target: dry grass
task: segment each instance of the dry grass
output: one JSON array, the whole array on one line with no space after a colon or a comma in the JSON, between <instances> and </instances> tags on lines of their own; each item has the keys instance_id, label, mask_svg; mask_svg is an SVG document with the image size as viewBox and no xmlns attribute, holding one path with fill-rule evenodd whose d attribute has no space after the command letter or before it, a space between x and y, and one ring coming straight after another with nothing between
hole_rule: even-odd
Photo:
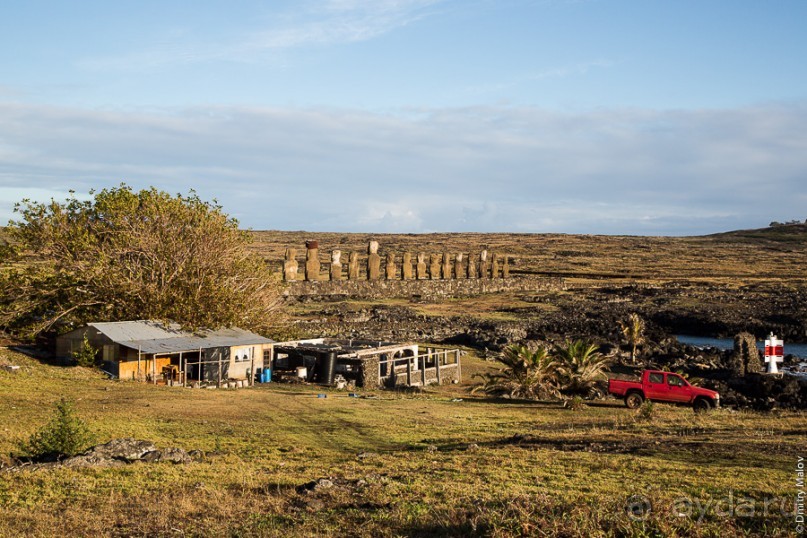
<instances>
[{"instance_id":1,"label":"dry grass","mask_svg":"<svg viewBox=\"0 0 807 538\"><path fill-rule=\"evenodd\" d=\"M13 451L16 443L48 419L52 403L63 396L76 400L77 409L102 439L131 436L149 439L161 447L175 446L212 452L206 461L182 466L156 464L110 469L0 471L0 536L398 536L421 535L450 536L535 536L762 535L785 535L794 531L794 521L771 508L767 517L760 513L763 499L795 500L794 466L807 432L803 414L716 413L698 417L689 409L657 405L652 421L643 421L613 400L573 412L555 404L469 398L463 386L434 388L422 393L375 393L376 398L350 398L332 390L325 399L315 398L323 389L271 385L236 391L191 390L108 381L92 370L48 366L12 352L0 351L6 360L23 366L18 374L0 373L0 455ZM654 508L643 521L631 520L624 508L631 495L644 495ZM709 506L703 516L682 517L673 511L674 500L685 496ZM295 487L320 477L332 477L336 486L309 494L298 493ZM759 512L752 517L736 513L737 499L754 499ZM465 362L465 375L491 367L468 355ZM732 496L736 511L725 517L714 503Z\"/></svg>"},{"instance_id":2,"label":"dry grass","mask_svg":"<svg viewBox=\"0 0 807 538\"><path fill-rule=\"evenodd\" d=\"M317 239L320 244L320 254L323 262L328 262L330 249L365 253L369 239L378 239L381 251L438 253L477 252L484 246L495 252L506 253L515 258L512 269L517 272L558 275L575 278L603 280L639 280L652 281L691 280L736 285L770 281L804 284L807 280L803 269L807 258L807 234L803 226L776 228L697 237L656 237L544 234L481 234L473 233L451 234L355 234L261 231L255 231L256 242L252 247L278 266L286 247L297 247L300 261L304 258L304 240Z\"/></svg>"}]
</instances>

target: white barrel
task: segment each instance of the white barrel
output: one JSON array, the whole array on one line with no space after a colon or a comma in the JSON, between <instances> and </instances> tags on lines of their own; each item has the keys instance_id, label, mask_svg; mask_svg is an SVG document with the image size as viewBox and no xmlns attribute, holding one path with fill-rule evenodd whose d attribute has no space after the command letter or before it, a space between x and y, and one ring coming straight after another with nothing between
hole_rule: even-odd
<instances>
[{"instance_id":1,"label":"white barrel","mask_svg":"<svg viewBox=\"0 0 807 538\"><path fill-rule=\"evenodd\" d=\"M296 368L296 374L298 378L303 379L307 379L307 367L303 366L301 366Z\"/></svg>"}]
</instances>

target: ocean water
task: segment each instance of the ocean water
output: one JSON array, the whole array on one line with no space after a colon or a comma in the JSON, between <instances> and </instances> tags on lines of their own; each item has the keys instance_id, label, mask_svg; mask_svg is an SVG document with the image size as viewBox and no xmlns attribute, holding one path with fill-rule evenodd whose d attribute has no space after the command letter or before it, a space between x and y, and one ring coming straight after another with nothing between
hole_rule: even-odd
<instances>
[{"instance_id":1,"label":"ocean water","mask_svg":"<svg viewBox=\"0 0 807 538\"><path fill-rule=\"evenodd\" d=\"M733 349L733 339L727 338L715 338L685 335L676 335L677 340L682 343L698 347L714 347L720 349ZM797 357L803 358L807 358L807 344L788 343L786 340L784 343L784 351L785 355L791 354ZM757 345L760 351L764 351L764 340L758 340Z\"/></svg>"}]
</instances>

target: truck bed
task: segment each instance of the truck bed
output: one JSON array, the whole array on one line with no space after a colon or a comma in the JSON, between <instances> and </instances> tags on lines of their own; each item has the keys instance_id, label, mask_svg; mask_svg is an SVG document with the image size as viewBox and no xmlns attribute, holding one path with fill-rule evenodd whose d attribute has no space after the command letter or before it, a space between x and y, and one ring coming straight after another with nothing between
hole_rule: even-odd
<instances>
[{"instance_id":1,"label":"truck bed","mask_svg":"<svg viewBox=\"0 0 807 538\"><path fill-rule=\"evenodd\" d=\"M639 381L616 379L609 379L608 384L608 390L611 394L622 397L625 396L629 389L637 389L641 391L643 387L641 382Z\"/></svg>"}]
</instances>

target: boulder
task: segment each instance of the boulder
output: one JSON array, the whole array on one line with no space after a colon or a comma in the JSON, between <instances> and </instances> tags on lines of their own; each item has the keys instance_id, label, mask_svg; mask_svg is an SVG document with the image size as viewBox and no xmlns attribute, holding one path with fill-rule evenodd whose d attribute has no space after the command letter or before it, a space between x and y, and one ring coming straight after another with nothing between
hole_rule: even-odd
<instances>
[{"instance_id":1,"label":"boulder","mask_svg":"<svg viewBox=\"0 0 807 538\"><path fill-rule=\"evenodd\" d=\"M189 453L182 449L178 448L168 448L161 450L154 450L143 455L140 461L149 462L168 462L176 464L184 464L191 463L193 460Z\"/></svg>"},{"instance_id":2,"label":"boulder","mask_svg":"<svg viewBox=\"0 0 807 538\"><path fill-rule=\"evenodd\" d=\"M165 461L177 464L184 464L191 463L193 459L186 451L180 448L173 447L162 450L162 456L159 461Z\"/></svg>"},{"instance_id":3,"label":"boulder","mask_svg":"<svg viewBox=\"0 0 807 538\"><path fill-rule=\"evenodd\" d=\"M114 439L105 444L99 445L90 450L86 455L91 455L101 459L110 459L128 461L135 461L141 459L146 453L158 450L151 441L132 439L134 438L122 438L120 439Z\"/></svg>"}]
</instances>

